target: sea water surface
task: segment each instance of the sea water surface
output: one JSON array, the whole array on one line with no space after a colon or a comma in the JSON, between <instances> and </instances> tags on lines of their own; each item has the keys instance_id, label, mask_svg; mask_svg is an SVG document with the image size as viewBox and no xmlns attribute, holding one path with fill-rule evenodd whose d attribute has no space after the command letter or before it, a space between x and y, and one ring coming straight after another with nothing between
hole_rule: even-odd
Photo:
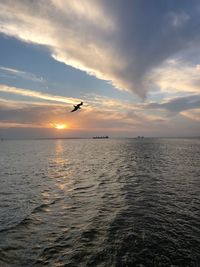
<instances>
[{"instance_id":1,"label":"sea water surface","mask_svg":"<svg viewBox=\"0 0 200 267\"><path fill-rule=\"evenodd\" d=\"M200 139L163 139L83 140L30 140L12 141L6 140L0 142L0 267L54 266L67 266L71 267L98 266L106 267L135 266L145 267L158 266L200 266Z\"/></svg>"}]
</instances>

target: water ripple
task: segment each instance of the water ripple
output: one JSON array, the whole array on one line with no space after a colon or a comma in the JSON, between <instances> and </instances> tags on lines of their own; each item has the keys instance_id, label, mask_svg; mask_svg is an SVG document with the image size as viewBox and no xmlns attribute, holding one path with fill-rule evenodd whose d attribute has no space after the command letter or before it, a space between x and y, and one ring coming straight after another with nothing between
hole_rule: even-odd
<instances>
[{"instance_id":1,"label":"water ripple","mask_svg":"<svg viewBox=\"0 0 200 267\"><path fill-rule=\"evenodd\" d=\"M50 266L59 266L82 267L86 266L119 267L146 266L144 267L163 266L198 267L200 260L200 215L199 211L200 197L199 171L200 161L200 140L180 139L153 139L133 140L94 140L18 141L2 142L0 152L1 181L0 199L0 266L5 267Z\"/></svg>"}]
</instances>

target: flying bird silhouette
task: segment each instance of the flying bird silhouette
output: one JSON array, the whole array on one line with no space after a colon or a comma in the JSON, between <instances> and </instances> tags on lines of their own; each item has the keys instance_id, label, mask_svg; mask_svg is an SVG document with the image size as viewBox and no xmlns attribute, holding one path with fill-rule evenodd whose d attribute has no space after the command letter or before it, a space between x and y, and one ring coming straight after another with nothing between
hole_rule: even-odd
<instances>
[{"instance_id":1,"label":"flying bird silhouette","mask_svg":"<svg viewBox=\"0 0 200 267\"><path fill-rule=\"evenodd\" d=\"M74 105L74 109L70 111L72 112L77 111L79 109L81 109L81 107L79 106L83 105L83 102L80 103L76 105Z\"/></svg>"}]
</instances>

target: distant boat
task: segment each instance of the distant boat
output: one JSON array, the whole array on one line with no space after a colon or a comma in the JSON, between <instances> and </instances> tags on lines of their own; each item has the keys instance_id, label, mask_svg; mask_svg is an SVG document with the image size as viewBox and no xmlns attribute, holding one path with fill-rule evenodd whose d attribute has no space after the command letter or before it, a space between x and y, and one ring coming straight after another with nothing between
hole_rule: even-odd
<instances>
[{"instance_id":1,"label":"distant boat","mask_svg":"<svg viewBox=\"0 0 200 267\"><path fill-rule=\"evenodd\" d=\"M108 136L97 136L93 137L93 139L108 139L110 137Z\"/></svg>"},{"instance_id":2,"label":"distant boat","mask_svg":"<svg viewBox=\"0 0 200 267\"><path fill-rule=\"evenodd\" d=\"M138 136L137 139L144 139L144 136Z\"/></svg>"}]
</instances>

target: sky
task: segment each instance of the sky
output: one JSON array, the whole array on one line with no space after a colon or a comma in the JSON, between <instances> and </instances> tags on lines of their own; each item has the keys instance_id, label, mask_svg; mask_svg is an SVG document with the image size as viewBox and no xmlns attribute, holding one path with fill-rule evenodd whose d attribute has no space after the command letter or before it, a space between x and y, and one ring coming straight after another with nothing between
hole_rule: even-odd
<instances>
[{"instance_id":1,"label":"sky","mask_svg":"<svg viewBox=\"0 0 200 267\"><path fill-rule=\"evenodd\" d=\"M14 0L2 0L0 4L0 138L92 137L98 135L108 135L112 137L135 137L139 135L147 137L191 137L200 136L200 2L196 0L109 0ZM80 111L70 113L73 106L81 101L85 102Z\"/></svg>"}]
</instances>

